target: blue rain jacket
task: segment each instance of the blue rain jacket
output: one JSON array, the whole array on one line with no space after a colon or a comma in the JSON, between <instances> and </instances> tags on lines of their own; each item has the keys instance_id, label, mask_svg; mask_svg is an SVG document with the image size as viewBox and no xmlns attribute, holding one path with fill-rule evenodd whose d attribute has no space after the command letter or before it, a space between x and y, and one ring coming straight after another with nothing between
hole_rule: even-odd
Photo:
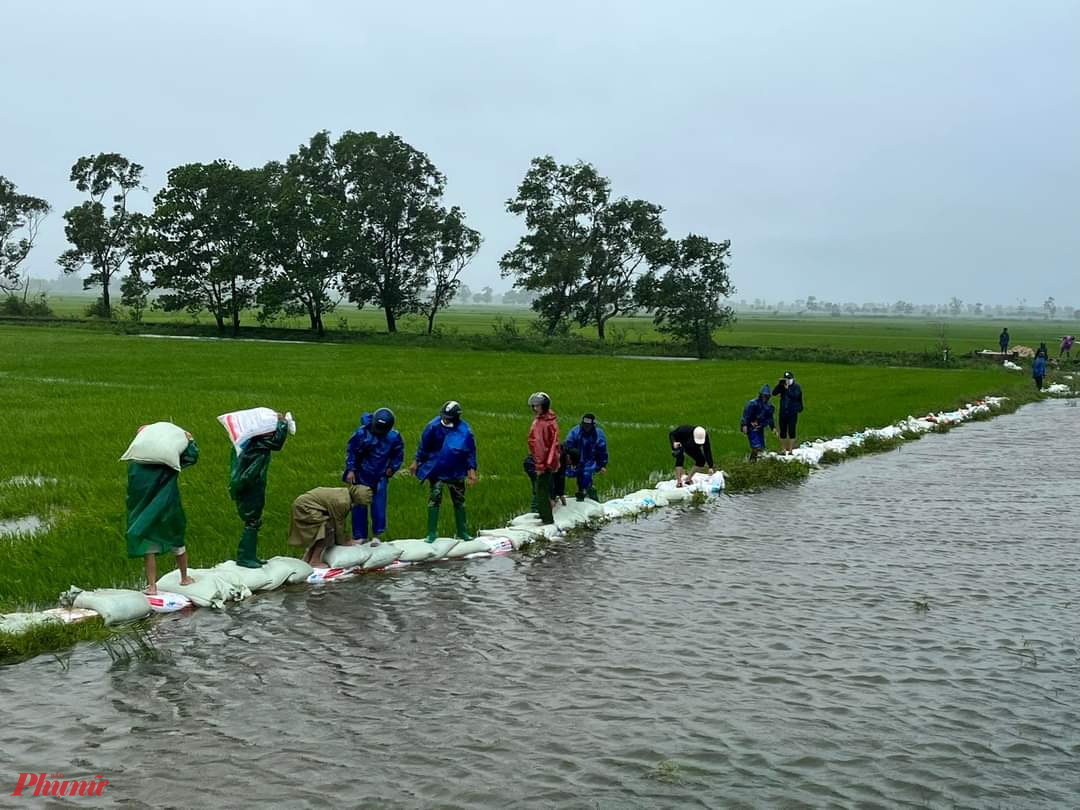
<instances>
[{"instance_id":1,"label":"blue rain jacket","mask_svg":"<svg viewBox=\"0 0 1080 810\"><path fill-rule=\"evenodd\" d=\"M457 481L465 478L469 470L477 468L477 457L475 439L468 423L462 420L456 425L449 427L443 425L440 418L436 417L424 429L415 458L417 465L417 476L420 480L441 481Z\"/></svg>"},{"instance_id":2,"label":"blue rain jacket","mask_svg":"<svg viewBox=\"0 0 1080 810\"><path fill-rule=\"evenodd\" d=\"M342 476L343 482L348 471L353 471L359 483L374 489L386 473L387 469L396 472L402 465L405 451L403 439L398 431L392 429L384 436L380 436L371 431L372 413L363 413L360 425L348 442L345 460L345 471Z\"/></svg>"}]
</instances>

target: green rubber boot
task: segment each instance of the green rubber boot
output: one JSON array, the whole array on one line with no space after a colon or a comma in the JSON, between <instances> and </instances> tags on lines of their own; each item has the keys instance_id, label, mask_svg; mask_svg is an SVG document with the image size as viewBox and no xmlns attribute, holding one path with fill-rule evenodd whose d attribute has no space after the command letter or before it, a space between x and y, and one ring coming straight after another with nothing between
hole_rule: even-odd
<instances>
[{"instance_id":1,"label":"green rubber boot","mask_svg":"<svg viewBox=\"0 0 1080 810\"><path fill-rule=\"evenodd\" d=\"M597 490L593 487L589 487L587 490L587 495L589 499L599 502Z\"/></svg>"},{"instance_id":2,"label":"green rubber boot","mask_svg":"<svg viewBox=\"0 0 1080 810\"><path fill-rule=\"evenodd\" d=\"M264 563L257 556L258 529L249 526L245 526L239 543L236 561L238 566L249 568L260 568Z\"/></svg>"},{"instance_id":3,"label":"green rubber boot","mask_svg":"<svg viewBox=\"0 0 1080 810\"><path fill-rule=\"evenodd\" d=\"M440 506L428 506L428 530L426 542L430 543L434 543L436 539L438 530L438 525Z\"/></svg>"},{"instance_id":4,"label":"green rubber boot","mask_svg":"<svg viewBox=\"0 0 1080 810\"><path fill-rule=\"evenodd\" d=\"M464 506L455 506L454 510L456 529L456 536L464 541L469 541L473 539L472 535L468 532L466 516L466 510Z\"/></svg>"}]
</instances>

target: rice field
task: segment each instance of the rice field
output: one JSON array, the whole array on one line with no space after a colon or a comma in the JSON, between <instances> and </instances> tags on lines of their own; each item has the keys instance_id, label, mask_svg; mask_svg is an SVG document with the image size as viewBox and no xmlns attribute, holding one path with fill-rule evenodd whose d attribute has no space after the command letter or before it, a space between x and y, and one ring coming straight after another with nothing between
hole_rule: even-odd
<instances>
[{"instance_id":1,"label":"rice field","mask_svg":"<svg viewBox=\"0 0 1080 810\"><path fill-rule=\"evenodd\" d=\"M155 339L67 327L50 329L0 326L4 351L0 359L0 521L37 517L47 525L35 535L0 536L0 610L51 604L66 587L142 586L142 561L126 559L124 539L126 469L118 459L140 425L161 420L174 421L194 434L202 452L199 463L181 474L181 491L188 518L187 544L194 567L206 567L233 556L242 525L227 494L230 444L215 416L232 410L264 405L295 414L299 431L273 459L259 552L263 556L286 553L288 514L293 498L314 486L339 485L346 443L363 411L385 405L395 411L409 462L422 429L447 398L460 400L479 447L479 484L468 493L469 523L474 529L495 526L528 509L531 489L522 469L531 414L525 400L536 389L550 393L564 433L587 411L595 412L608 437L611 453L610 474L597 480L602 497L631 489L672 472L666 432L680 422L708 426L719 465L732 464L745 457L745 439L738 429L742 406L766 383L776 383L786 366L748 361L665 361L370 346ZM1027 375L998 368L945 370L802 364L793 368L803 387L807 409L800 422L800 438L834 436L957 405L986 394L1028 390ZM403 474L390 483L389 537L423 536L427 488ZM443 509L443 532L452 532L452 510ZM162 573L171 566L171 558L160 562Z\"/></svg>"}]
</instances>

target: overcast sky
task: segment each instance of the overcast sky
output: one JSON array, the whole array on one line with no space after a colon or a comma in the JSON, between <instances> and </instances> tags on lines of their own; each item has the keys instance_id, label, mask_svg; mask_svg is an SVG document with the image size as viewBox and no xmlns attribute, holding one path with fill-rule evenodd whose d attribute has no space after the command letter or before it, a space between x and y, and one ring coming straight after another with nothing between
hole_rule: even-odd
<instances>
[{"instance_id":1,"label":"overcast sky","mask_svg":"<svg viewBox=\"0 0 1080 810\"><path fill-rule=\"evenodd\" d=\"M410 2L73 2L0 0L0 174L54 205L28 263L35 276L56 275L55 257L65 248L62 212L81 199L68 179L71 164L81 155L114 150L144 165L150 194L140 194L136 205L146 211L171 166L223 157L248 167L283 158L319 129L394 132L431 157L448 178L446 203L461 205L486 242L465 280L472 288L510 286L498 277L497 259L521 234L522 223L504 210L534 155L549 153L561 162L590 161L612 181L614 193L660 203L670 232L732 239L736 298L943 302L955 294L967 301L1041 303L1047 295L1080 308L1080 2L1076 0L864 0L792 0L770 3L639 0L524 3L414 0Z\"/></svg>"}]
</instances>

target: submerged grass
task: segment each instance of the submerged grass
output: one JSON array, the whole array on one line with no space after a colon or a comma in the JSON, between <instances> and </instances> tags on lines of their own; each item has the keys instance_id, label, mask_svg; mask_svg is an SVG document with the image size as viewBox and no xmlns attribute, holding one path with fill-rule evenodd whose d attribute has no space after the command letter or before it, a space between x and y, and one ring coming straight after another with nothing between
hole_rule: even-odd
<instances>
[{"instance_id":1,"label":"submerged grass","mask_svg":"<svg viewBox=\"0 0 1080 810\"><path fill-rule=\"evenodd\" d=\"M0 664L10 664L44 653L62 651L81 641L94 641L103 642L113 635L114 631L104 625L100 617L70 624L54 623L38 625L25 633L15 634L0 632Z\"/></svg>"},{"instance_id":2,"label":"submerged grass","mask_svg":"<svg viewBox=\"0 0 1080 810\"><path fill-rule=\"evenodd\" d=\"M641 485L657 468L672 464L666 432L677 423L702 424L709 428L717 464L730 473L732 492L797 480L807 473L800 465L764 462L746 464L747 443L738 426L742 407L765 382L775 383L788 362L724 361L673 363L603 357L552 356L357 345L254 343L155 340L73 328L40 329L0 326L6 351L0 359L0 403L7 427L0 434L0 514L49 516L49 529L33 537L0 538L0 610L50 605L69 585L142 587L142 561L126 559L124 548L126 471L118 459L140 424L168 419L193 432L201 448L200 463L181 474L181 491L188 518L187 544L194 567L206 567L233 556L241 526L227 493L230 445L216 415L263 404L296 414L299 432L273 460L259 549L262 556L290 553L285 541L291 500L311 487L339 485L345 446L362 410L386 405L394 409L411 458L421 429L446 399L459 399L477 436L481 482L468 493L469 523L474 529L499 525L527 509L531 490L521 467L531 415L525 400L536 389L548 391L560 416L563 434L587 411L595 412L607 432L611 450L609 474L596 480L602 498ZM807 409L800 421L800 439L839 436L967 402L990 392L1020 399L1030 381L998 368L946 370L807 364L794 369L804 388ZM416 537L424 532L426 488L403 476L390 484L389 536ZM55 485L7 487L2 483L18 476L41 476ZM452 510L443 509L443 532L452 531ZM158 562L162 574L173 565L168 557Z\"/></svg>"}]
</instances>

